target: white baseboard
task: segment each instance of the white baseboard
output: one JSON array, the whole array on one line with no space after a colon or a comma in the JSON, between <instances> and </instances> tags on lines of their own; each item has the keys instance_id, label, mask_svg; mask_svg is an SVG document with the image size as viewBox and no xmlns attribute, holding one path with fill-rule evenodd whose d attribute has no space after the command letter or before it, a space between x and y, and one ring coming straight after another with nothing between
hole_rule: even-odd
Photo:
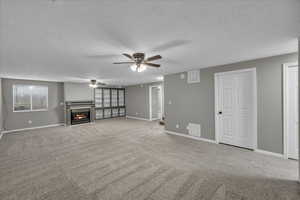
<instances>
[{"instance_id":1,"label":"white baseboard","mask_svg":"<svg viewBox=\"0 0 300 200\"><path fill-rule=\"evenodd\" d=\"M204 138L198 137L193 136L181 133L170 131L166 130L164 131L168 134L180 136L193 139L206 142L217 144L218 143L214 140Z\"/></svg>"},{"instance_id":2,"label":"white baseboard","mask_svg":"<svg viewBox=\"0 0 300 200\"><path fill-rule=\"evenodd\" d=\"M152 121L150 119L142 118L131 116L126 116L126 118L139 120L148 121Z\"/></svg>"},{"instance_id":3,"label":"white baseboard","mask_svg":"<svg viewBox=\"0 0 300 200\"><path fill-rule=\"evenodd\" d=\"M153 119L149 119L149 121L153 121L160 120L160 118L151 118Z\"/></svg>"},{"instance_id":4,"label":"white baseboard","mask_svg":"<svg viewBox=\"0 0 300 200\"><path fill-rule=\"evenodd\" d=\"M0 132L0 141L4 133L2 132Z\"/></svg>"},{"instance_id":5,"label":"white baseboard","mask_svg":"<svg viewBox=\"0 0 300 200\"><path fill-rule=\"evenodd\" d=\"M272 152L258 149L253 150L258 153L262 153L263 154L277 157L281 158L285 158L283 154L277 153Z\"/></svg>"},{"instance_id":6,"label":"white baseboard","mask_svg":"<svg viewBox=\"0 0 300 200\"><path fill-rule=\"evenodd\" d=\"M46 128L61 126L65 125L63 124L65 123L61 123L59 124L54 124L43 126L33 127L21 129L10 130L4 131L1 133L4 134L16 132L31 130Z\"/></svg>"},{"instance_id":7,"label":"white baseboard","mask_svg":"<svg viewBox=\"0 0 300 200\"><path fill-rule=\"evenodd\" d=\"M193 139L203 141L217 144L218 143L214 140L213 140L202 138L197 137L188 135L186 134L175 132L166 130L164 131L168 134L180 136ZM284 158L284 155L282 154L272 152L258 149L253 150L258 153L259 153L263 154L277 157L282 158Z\"/></svg>"}]
</instances>

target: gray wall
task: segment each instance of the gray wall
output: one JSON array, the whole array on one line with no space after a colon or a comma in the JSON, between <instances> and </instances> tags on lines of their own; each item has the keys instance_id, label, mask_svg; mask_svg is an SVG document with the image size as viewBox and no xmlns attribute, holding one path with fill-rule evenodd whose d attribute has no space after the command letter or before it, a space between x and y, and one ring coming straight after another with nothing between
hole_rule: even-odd
<instances>
[{"instance_id":1,"label":"gray wall","mask_svg":"<svg viewBox=\"0 0 300 200\"><path fill-rule=\"evenodd\" d=\"M125 90L126 113L127 116L137 117L140 118L149 119L149 86L152 85L163 85L162 82L157 82L153 83L141 84L137 85L127 86Z\"/></svg>"},{"instance_id":2,"label":"gray wall","mask_svg":"<svg viewBox=\"0 0 300 200\"><path fill-rule=\"evenodd\" d=\"M3 104L3 111L5 119L4 122L4 126L5 130L11 130L42 126L63 123L64 121L64 106L59 104L64 102L64 88L63 83L52 82L36 81L27 80L7 79L2 79ZM23 112L13 112L13 90L12 88L14 84L42 85L48 86L48 111ZM27 123L31 119L32 124Z\"/></svg>"},{"instance_id":3,"label":"gray wall","mask_svg":"<svg viewBox=\"0 0 300 200\"><path fill-rule=\"evenodd\" d=\"M2 97L2 80L0 77L0 134L1 136L1 132L3 129L3 120L2 105L3 104Z\"/></svg>"},{"instance_id":4,"label":"gray wall","mask_svg":"<svg viewBox=\"0 0 300 200\"><path fill-rule=\"evenodd\" d=\"M300 61L300 37L299 35L298 42L298 67L299 69ZM299 120L300 118L300 86L299 88L299 94L298 94L299 96L298 101L299 99L299 104L298 108L299 112L298 115L299 113ZM299 178L299 182L300 180L300 158L299 161L299 172L298 174ZM300 84L300 70L298 70L299 75L298 81ZM299 139L299 143L298 143L300 146L300 136ZM299 136L300 134L300 127L299 129ZM299 156L300 154L300 147L299 149Z\"/></svg>"},{"instance_id":5,"label":"gray wall","mask_svg":"<svg viewBox=\"0 0 300 200\"><path fill-rule=\"evenodd\" d=\"M89 87L89 84L87 83L64 83L65 99L65 101L77 101L94 100L94 92L93 88Z\"/></svg>"},{"instance_id":6,"label":"gray wall","mask_svg":"<svg viewBox=\"0 0 300 200\"><path fill-rule=\"evenodd\" d=\"M214 73L256 67L257 73L258 101L258 148L264 150L279 153L283 153L283 110L282 87L282 63L295 62L298 58L298 53L279 56L255 60L220 66L200 69L201 83L189 84L186 83L186 75L184 80L180 79L180 73L164 76L165 100L166 130L187 134L188 132L186 128L189 122L201 124L202 138L215 139L214 104ZM176 124L179 124L179 128L176 128ZM170 100L173 104L168 104Z\"/></svg>"}]
</instances>

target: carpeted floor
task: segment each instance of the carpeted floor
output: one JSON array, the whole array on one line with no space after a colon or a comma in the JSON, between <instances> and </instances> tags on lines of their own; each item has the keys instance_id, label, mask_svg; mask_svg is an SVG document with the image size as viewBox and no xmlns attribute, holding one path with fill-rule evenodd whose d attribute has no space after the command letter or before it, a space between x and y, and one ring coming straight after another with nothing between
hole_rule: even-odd
<instances>
[{"instance_id":1,"label":"carpeted floor","mask_svg":"<svg viewBox=\"0 0 300 200\"><path fill-rule=\"evenodd\" d=\"M59 127L7 134L0 140L0 200L7 200L96 200L166 200L195 199L218 200L229 199L238 200L267 199L274 200L278 199L295 200L300 200L300 186L297 182L297 162L265 155L225 145L218 145L165 134L162 127L153 122L121 119L99 121L95 124L91 124L69 127Z\"/></svg>"}]
</instances>

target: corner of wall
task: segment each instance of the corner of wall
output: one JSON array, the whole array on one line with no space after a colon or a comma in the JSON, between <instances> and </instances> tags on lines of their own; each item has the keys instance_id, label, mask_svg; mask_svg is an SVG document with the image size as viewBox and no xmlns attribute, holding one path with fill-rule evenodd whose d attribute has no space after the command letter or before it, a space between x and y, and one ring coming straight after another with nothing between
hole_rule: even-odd
<instances>
[{"instance_id":1,"label":"corner of wall","mask_svg":"<svg viewBox=\"0 0 300 200\"><path fill-rule=\"evenodd\" d=\"M299 35L298 42L298 67L299 69L300 61L300 37ZM299 160L299 167L298 165L299 169L299 174L298 172L299 176L299 183L300 181L300 158ZM298 106L299 111L298 113L300 117L300 106ZM298 95L300 96L300 86L299 89L299 93ZM299 78L300 76L300 70L298 70L299 74ZM298 80L299 84L300 82L300 77ZM300 143L300 137L298 138L299 140L299 145ZM300 147L299 149L299 156L300 154ZM300 98L299 99L299 105L300 103ZM300 130L299 128L299 132L300 134Z\"/></svg>"},{"instance_id":2,"label":"corner of wall","mask_svg":"<svg viewBox=\"0 0 300 200\"><path fill-rule=\"evenodd\" d=\"M3 109L3 105L2 92L2 78L0 78L0 139L2 138L3 134L3 118L4 120L3 115L3 111L2 113Z\"/></svg>"}]
</instances>

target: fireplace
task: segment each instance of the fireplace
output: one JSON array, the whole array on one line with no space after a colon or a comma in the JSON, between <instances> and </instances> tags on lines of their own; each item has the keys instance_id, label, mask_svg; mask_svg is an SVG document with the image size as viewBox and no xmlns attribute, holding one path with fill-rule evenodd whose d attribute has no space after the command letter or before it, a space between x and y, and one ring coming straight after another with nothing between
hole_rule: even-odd
<instances>
[{"instance_id":1,"label":"fireplace","mask_svg":"<svg viewBox=\"0 0 300 200\"><path fill-rule=\"evenodd\" d=\"M74 109L76 110L71 110L71 125L79 124L84 123L89 123L90 121L90 109Z\"/></svg>"},{"instance_id":2,"label":"fireplace","mask_svg":"<svg viewBox=\"0 0 300 200\"><path fill-rule=\"evenodd\" d=\"M93 101L67 101L65 105L65 117L66 125L74 125L78 124L94 122L95 120L95 105Z\"/></svg>"}]
</instances>

